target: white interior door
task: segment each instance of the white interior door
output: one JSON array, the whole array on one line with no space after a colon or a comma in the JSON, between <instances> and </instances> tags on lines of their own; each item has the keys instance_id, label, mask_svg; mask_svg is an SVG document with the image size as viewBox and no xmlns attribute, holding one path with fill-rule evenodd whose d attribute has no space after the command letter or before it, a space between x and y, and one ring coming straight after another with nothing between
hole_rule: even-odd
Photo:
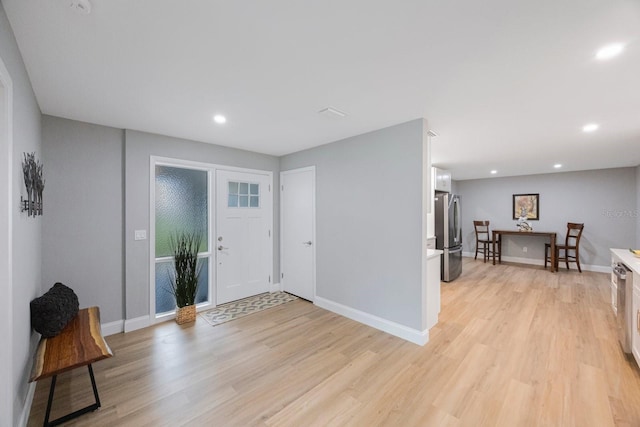
<instances>
[{"instance_id":1,"label":"white interior door","mask_svg":"<svg viewBox=\"0 0 640 427\"><path fill-rule=\"evenodd\" d=\"M216 303L221 304L269 291L272 266L272 239L271 235L272 219L272 209L271 176L267 174L250 173L224 170L216 170L216 238L214 242L216 255Z\"/></svg>"},{"instance_id":2,"label":"white interior door","mask_svg":"<svg viewBox=\"0 0 640 427\"><path fill-rule=\"evenodd\" d=\"M313 302L315 294L315 167L286 171L281 173L281 282L283 290Z\"/></svg>"}]
</instances>

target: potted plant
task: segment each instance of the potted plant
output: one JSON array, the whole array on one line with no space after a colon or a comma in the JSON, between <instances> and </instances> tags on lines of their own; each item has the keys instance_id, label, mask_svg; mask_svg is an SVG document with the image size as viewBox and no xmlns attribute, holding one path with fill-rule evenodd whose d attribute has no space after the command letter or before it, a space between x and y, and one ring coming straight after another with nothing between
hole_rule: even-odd
<instances>
[{"instance_id":1,"label":"potted plant","mask_svg":"<svg viewBox=\"0 0 640 427\"><path fill-rule=\"evenodd\" d=\"M195 321L196 311L195 301L198 288L198 281L201 268L202 265L198 263L198 253L202 239L200 234L196 232L181 232L171 237L169 242L171 251L174 257L174 273L170 279L171 288L170 291L174 296L176 303L176 323L181 324Z\"/></svg>"}]
</instances>

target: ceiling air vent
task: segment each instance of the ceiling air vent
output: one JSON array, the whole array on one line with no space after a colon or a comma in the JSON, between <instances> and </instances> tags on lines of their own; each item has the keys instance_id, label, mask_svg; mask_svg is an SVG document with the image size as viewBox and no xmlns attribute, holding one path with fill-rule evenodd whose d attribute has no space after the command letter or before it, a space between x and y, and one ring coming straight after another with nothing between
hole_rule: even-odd
<instances>
[{"instance_id":1,"label":"ceiling air vent","mask_svg":"<svg viewBox=\"0 0 640 427\"><path fill-rule=\"evenodd\" d=\"M71 8L77 12L84 15L87 15L91 13L91 3L87 0L71 0L70 5Z\"/></svg>"},{"instance_id":2,"label":"ceiling air vent","mask_svg":"<svg viewBox=\"0 0 640 427\"><path fill-rule=\"evenodd\" d=\"M319 110L318 113L326 117L338 118L342 118L347 116L347 113L344 112L336 108L332 107L326 107L326 108Z\"/></svg>"}]
</instances>

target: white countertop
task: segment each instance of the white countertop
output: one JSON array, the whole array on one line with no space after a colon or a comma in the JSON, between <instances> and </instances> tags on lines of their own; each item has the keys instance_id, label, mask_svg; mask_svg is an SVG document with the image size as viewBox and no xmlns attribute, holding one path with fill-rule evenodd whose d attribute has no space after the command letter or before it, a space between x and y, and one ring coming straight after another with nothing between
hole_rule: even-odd
<instances>
[{"instance_id":1,"label":"white countertop","mask_svg":"<svg viewBox=\"0 0 640 427\"><path fill-rule=\"evenodd\" d=\"M441 250L431 249L427 249L427 257L426 255L427 260L437 257L439 257L444 252Z\"/></svg>"},{"instance_id":2,"label":"white countertop","mask_svg":"<svg viewBox=\"0 0 640 427\"><path fill-rule=\"evenodd\" d=\"M618 258L628 267L640 275L640 258L635 256L627 249L613 249L612 247L611 252Z\"/></svg>"}]
</instances>

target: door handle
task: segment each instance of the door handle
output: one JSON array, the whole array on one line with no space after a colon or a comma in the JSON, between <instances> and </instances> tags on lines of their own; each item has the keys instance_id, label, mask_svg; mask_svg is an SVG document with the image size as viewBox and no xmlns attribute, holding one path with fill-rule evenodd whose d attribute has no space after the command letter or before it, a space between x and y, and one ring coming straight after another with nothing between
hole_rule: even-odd
<instances>
[{"instance_id":1,"label":"door handle","mask_svg":"<svg viewBox=\"0 0 640 427\"><path fill-rule=\"evenodd\" d=\"M220 251L227 249L228 249L228 247L224 247L221 245L220 245L216 248Z\"/></svg>"},{"instance_id":2,"label":"door handle","mask_svg":"<svg viewBox=\"0 0 640 427\"><path fill-rule=\"evenodd\" d=\"M311 246L312 245L312 241L307 241L302 243L307 246Z\"/></svg>"}]
</instances>

